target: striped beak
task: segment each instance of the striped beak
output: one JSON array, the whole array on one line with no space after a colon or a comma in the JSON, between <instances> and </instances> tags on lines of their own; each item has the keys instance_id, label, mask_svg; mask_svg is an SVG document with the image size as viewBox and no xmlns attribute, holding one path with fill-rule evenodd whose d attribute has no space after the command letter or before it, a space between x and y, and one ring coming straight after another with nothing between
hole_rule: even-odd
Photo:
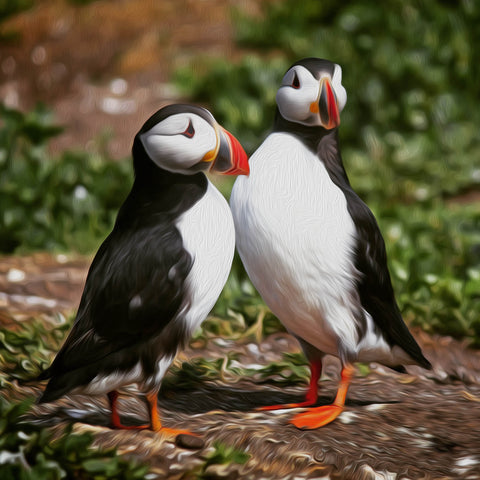
<instances>
[{"instance_id":1,"label":"striped beak","mask_svg":"<svg viewBox=\"0 0 480 480\"><path fill-rule=\"evenodd\" d=\"M340 113L336 96L332 87L330 81L327 77L323 77L320 81L319 97L317 102L313 102L310 106L310 111L313 113L318 113L320 120L322 126L327 129L332 129L338 127L340 123Z\"/></svg>"},{"instance_id":2,"label":"striped beak","mask_svg":"<svg viewBox=\"0 0 480 480\"><path fill-rule=\"evenodd\" d=\"M219 139L219 143L218 152L209 170L224 175L249 175L249 170L248 157L238 140L229 132L221 127L220 126L218 131Z\"/></svg>"}]
</instances>

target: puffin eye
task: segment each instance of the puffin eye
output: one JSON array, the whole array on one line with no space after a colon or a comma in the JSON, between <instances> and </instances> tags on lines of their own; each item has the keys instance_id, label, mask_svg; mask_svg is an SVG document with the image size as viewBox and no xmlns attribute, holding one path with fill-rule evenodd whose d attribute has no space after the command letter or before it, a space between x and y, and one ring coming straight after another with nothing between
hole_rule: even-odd
<instances>
[{"instance_id":1,"label":"puffin eye","mask_svg":"<svg viewBox=\"0 0 480 480\"><path fill-rule=\"evenodd\" d=\"M195 132L193 125L191 120L190 119L187 129L181 134L188 138L192 138L194 136Z\"/></svg>"},{"instance_id":2,"label":"puffin eye","mask_svg":"<svg viewBox=\"0 0 480 480\"><path fill-rule=\"evenodd\" d=\"M299 89L300 87L300 83L296 72L295 72L293 80L291 86L296 89Z\"/></svg>"}]
</instances>

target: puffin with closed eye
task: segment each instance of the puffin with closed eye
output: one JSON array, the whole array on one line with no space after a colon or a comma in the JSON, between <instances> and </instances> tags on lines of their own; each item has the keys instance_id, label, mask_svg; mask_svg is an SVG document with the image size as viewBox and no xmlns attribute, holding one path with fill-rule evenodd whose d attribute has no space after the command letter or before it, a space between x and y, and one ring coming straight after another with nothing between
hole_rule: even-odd
<instances>
[{"instance_id":1,"label":"puffin with closed eye","mask_svg":"<svg viewBox=\"0 0 480 480\"><path fill-rule=\"evenodd\" d=\"M111 424L117 428L147 428L172 434L180 431L162 427L157 405L157 397L162 379L178 350L182 348L213 307L223 288L231 268L235 245L234 225L228 203L203 172L210 171L228 175L249 174L247 155L235 137L218 125L211 113L201 107L177 104L164 107L148 119L135 137L132 150L135 177L132 189L120 209L112 231L99 249L90 267L74 325L64 344L51 365L39 378L50 380L38 402L51 402L68 393L107 394L111 409ZM125 427L121 422L117 407L118 388L136 382L149 402L150 425L139 427Z\"/></svg>"},{"instance_id":2,"label":"puffin with closed eye","mask_svg":"<svg viewBox=\"0 0 480 480\"><path fill-rule=\"evenodd\" d=\"M237 236L237 247L249 277L269 307L290 333L297 338L310 364L311 378L305 401L295 404L267 406L264 410L282 408L311 407L292 418L291 423L302 429L318 428L333 421L343 410L354 362L377 362L404 372L403 365L416 364L428 369L432 367L404 323L396 302L387 265L385 245L374 215L352 188L343 165L338 140L340 114L346 103L347 95L342 83L342 67L327 60L308 58L294 63L286 73L276 96L277 108L273 131L250 158L250 176L236 179L230 200ZM328 354L338 357L342 363L341 380L334 403L327 406L313 407L317 400L317 385L321 372L323 357Z\"/></svg>"}]
</instances>

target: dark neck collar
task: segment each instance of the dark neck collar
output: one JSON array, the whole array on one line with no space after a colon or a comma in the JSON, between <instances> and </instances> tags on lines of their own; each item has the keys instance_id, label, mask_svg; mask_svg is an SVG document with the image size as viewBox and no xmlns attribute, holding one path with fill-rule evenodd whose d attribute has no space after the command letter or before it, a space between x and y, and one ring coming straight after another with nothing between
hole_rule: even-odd
<instances>
[{"instance_id":1,"label":"dark neck collar","mask_svg":"<svg viewBox=\"0 0 480 480\"><path fill-rule=\"evenodd\" d=\"M134 183L130 192L119 211L116 222L116 228L140 228L160 224L167 219L177 218L195 204L205 193L208 187L208 181L206 176L201 172L191 175L184 175L167 171L158 167L148 156L140 141L136 137L132 150L135 175Z\"/></svg>"},{"instance_id":2,"label":"dark neck collar","mask_svg":"<svg viewBox=\"0 0 480 480\"><path fill-rule=\"evenodd\" d=\"M277 108L273 131L276 132L285 132L294 135L321 160L325 166L330 177L335 184L343 190L347 189L351 190L349 179L344 168L338 144L338 128L328 130L322 127L312 126L314 127L306 126L288 121L281 116Z\"/></svg>"},{"instance_id":3,"label":"dark neck collar","mask_svg":"<svg viewBox=\"0 0 480 480\"><path fill-rule=\"evenodd\" d=\"M336 136L337 129L328 130L320 126L307 126L286 120L280 113L277 107L274 123L273 132L285 132L296 136L312 151L317 155L318 153L318 147L320 143L325 136L330 136L334 131Z\"/></svg>"}]
</instances>

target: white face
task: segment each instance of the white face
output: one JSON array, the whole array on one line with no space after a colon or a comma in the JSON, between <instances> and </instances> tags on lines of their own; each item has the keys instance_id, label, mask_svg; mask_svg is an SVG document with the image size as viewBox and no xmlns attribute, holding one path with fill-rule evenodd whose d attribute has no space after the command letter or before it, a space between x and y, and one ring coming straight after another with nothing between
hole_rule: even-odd
<instances>
[{"instance_id":1,"label":"white face","mask_svg":"<svg viewBox=\"0 0 480 480\"><path fill-rule=\"evenodd\" d=\"M169 116L144 133L140 134L140 139L148 155L159 167L174 173L193 174L200 170L191 168L205 161L205 170L209 167L218 149L219 137L215 127L199 116L193 113L180 113Z\"/></svg>"},{"instance_id":2,"label":"white face","mask_svg":"<svg viewBox=\"0 0 480 480\"><path fill-rule=\"evenodd\" d=\"M281 115L287 120L309 126L322 126L326 128L333 128L325 124L318 112L318 106L326 84L328 82L332 88L336 101L336 106L339 114L346 104L347 96L345 88L341 85L342 75L341 67L335 63L334 73L332 79L328 73L322 73L319 79L315 78L310 71L301 65L297 65L288 70L283 79L282 84L277 93L276 100Z\"/></svg>"}]
</instances>

